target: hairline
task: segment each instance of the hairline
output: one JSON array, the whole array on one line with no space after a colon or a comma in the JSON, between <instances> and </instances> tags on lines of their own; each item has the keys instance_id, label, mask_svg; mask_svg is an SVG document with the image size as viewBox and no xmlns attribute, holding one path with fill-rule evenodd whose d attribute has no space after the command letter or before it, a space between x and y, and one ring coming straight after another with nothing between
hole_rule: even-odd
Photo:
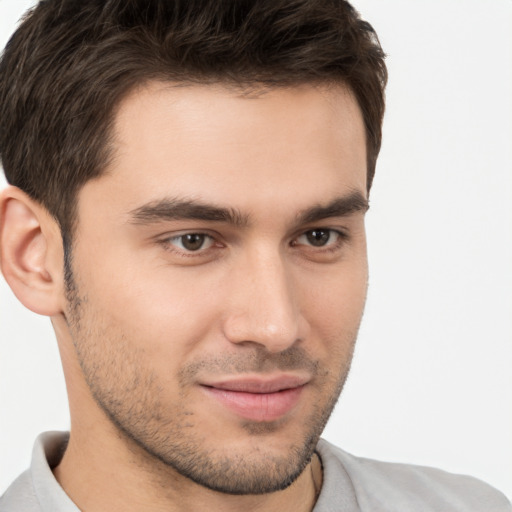
<instances>
[{"instance_id":1,"label":"hairline","mask_svg":"<svg viewBox=\"0 0 512 512\"><path fill-rule=\"evenodd\" d=\"M368 156L370 143L362 110L356 94L345 80L327 79L310 80L312 79L269 82L261 80L248 81L231 79L223 77L211 77L210 81L206 76L200 80L192 77L188 80L175 80L161 76L153 77L149 76L141 79L122 91L112 107L104 126L106 136L101 148L103 155L103 161L97 174L91 177L74 190L72 205L69 211L69 218L67 223L64 227L57 218L61 233L71 246L78 221L77 207L81 190L88 182L99 179L109 173L117 156L116 137L116 125L121 108L128 99L139 91L149 90L154 87L171 88L199 87L216 88L233 92L245 99L256 99L267 93L275 90L292 89L307 86L311 86L325 91L336 89L343 91L351 96L363 120L365 139L366 161L366 175L368 179ZM372 184L367 181L366 191L368 195Z\"/></svg>"}]
</instances>

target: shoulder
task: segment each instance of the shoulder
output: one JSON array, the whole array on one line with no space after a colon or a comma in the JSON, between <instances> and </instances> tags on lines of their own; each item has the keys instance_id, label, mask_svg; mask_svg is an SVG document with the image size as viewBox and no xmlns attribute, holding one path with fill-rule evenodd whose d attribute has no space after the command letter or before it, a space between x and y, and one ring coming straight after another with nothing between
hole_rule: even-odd
<instances>
[{"instance_id":1,"label":"shoulder","mask_svg":"<svg viewBox=\"0 0 512 512\"><path fill-rule=\"evenodd\" d=\"M20 511L29 512L38 512L40 509L29 471L27 470L18 477L10 486L7 490L0 498L0 512L16 512Z\"/></svg>"},{"instance_id":2,"label":"shoulder","mask_svg":"<svg viewBox=\"0 0 512 512\"><path fill-rule=\"evenodd\" d=\"M353 456L322 439L317 448L324 465L324 476L326 485L338 476L350 480L353 493L361 511L396 512L402 511L429 512L512 512L512 505L502 493L482 481L469 476L457 475L433 468L406 464L384 462Z\"/></svg>"},{"instance_id":3,"label":"shoulder","mask_svg":"<svg viewBox=\"0 0 512 512\"><path fill-rule=\"evenodd\" d=\"M31 467L17 478L0 498L0 512L40 512L44 511L59 512L79 512L79 510L65 493L53 475L51 468L57 465L64 451L68 438L68 433L62 432L47 432L38 437L33 447Z\"/></svg>"}]
</instances>

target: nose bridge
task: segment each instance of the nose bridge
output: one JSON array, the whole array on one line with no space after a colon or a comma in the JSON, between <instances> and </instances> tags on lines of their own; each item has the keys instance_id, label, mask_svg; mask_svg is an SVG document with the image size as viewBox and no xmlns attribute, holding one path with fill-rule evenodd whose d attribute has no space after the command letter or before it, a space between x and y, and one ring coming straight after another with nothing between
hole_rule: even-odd
<instances>
[{"instance_id":1,"label":"nose bridge","mask_svg":"<svg viewBox=\"0 0 512 512\"><path fill-rule=\"evenodd\" d=\"M240 263L232 278L231 287L232 300L225 325L225 333L228 339L234 343L253 342L265 346L270 352L279 352L284 350L300 339L304 335L303 322L297 302L297 297L294 293L294 283L285 259L277 248L266 247L249 253Z\"/></svg>"}]
</instances>

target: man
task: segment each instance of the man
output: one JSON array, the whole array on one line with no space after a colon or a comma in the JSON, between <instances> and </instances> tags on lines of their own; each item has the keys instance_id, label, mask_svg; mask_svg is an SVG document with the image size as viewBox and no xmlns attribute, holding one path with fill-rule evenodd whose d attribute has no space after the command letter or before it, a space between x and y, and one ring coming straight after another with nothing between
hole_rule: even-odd
<instances>
[{"instance_id":1,"label":"man","mask_svg":"<svg viewBox=\"0 0 512 512\"><path fill-rule=\"evenodd\" d=\"M367 274L364 216L380 144L386 74L382 52L372 28L345 2L307 1L240 2L142 1L79 2L50 0L39 4L10 41L0 67L0 151L9 187L1 194L1 265L7 282L24 305L52 319L64 367L71 411L71 435L45 434L36 442L32 467L15 482L0 501L1 510L291 510L511 510L504 496L483 483L431 469L382 463L356 458L318 439L347 377L366 294Z\"/></svg>"}]
</instances>

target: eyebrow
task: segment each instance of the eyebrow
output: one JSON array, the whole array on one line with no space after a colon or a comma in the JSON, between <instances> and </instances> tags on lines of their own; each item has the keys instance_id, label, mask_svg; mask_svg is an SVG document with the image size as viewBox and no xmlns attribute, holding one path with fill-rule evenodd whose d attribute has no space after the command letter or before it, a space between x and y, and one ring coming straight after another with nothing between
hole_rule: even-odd
<instances>
[{"instance_id":1,"label":"eyebrow","mask_svg":"<svg viewBox=\"0 0 512 512\"><path fill-rule=\"evenodd\" d=\"M221 222L231 224L237 227L244 227L248 225L248 217L243 215L237 210L233 208L226 208L200 202L196 200L186 200L175 198L164 198L144 205L130 212L131 222L135 224L147 224L175 220L199 220L213 222Z\"/></svg>"},{"instance_id":2,"label":"eyebrow","mask_svg":"<svg viewBox=\"0 0 512 512\"><path fill-rule=\"evenodd\" d=\"M131 224L148 224L176 220L198 220L210 222L220 222L230 224L236 227L247 227L249 223L249 216L243 214L235 208L227 208L201 202L196 200L173 198L163 198L163 199L148 203L129 212ZM331 217L342 217L361 212L366 212L369 207L367 199L358 190L348 195L337 198L325 205L317 205L299 212L296 218L297 224L310 224Z\"/></svg>"},{"instance_id":3,"label":"eyebrow","mask_svg":"<svg viewBox=\"0 0 512 512\"><path fill-rule=\"evenodd\" d=\"M326 205L318 205L307 209L299 213L297 219L299 224L310 224L331 217L343 217L358 213L365 213L369 208L369 203L365 196L360 191L354 191L351 194L337 198Z\"/></svg>"}]
</instances>

